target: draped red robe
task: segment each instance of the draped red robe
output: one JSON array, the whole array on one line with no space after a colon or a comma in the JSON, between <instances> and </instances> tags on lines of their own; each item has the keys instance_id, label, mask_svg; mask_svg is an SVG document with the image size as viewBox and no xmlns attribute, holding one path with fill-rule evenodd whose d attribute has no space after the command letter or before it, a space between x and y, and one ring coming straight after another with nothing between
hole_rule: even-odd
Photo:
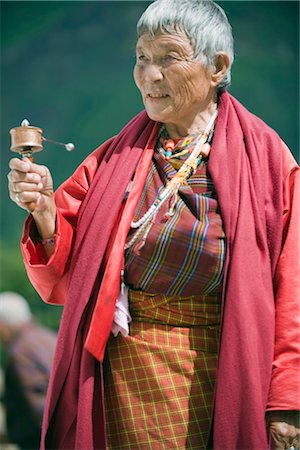
<instances>
[{"instance_id":1,"label":"draped red robe","mask_svg":"<svg viewBox=\"0 0 300 450\"><path fill-rule=\"evenodd\" d=\"M289 217L287 227L283 228L283 212L286 204L284 186L289 178L294 183L296 164L283 148L283 144L277 134L249 112L225 91L221 96L214 138L209 163L209 169L217 192L227 239L227 256L223 292L223 316L212 430L213 448L217 450L268 449L264 418L266 407L273 409L299 409L295 395L298 365L296 348L294 343L298 324L295 313L295 279L288 273L296 261L287 257L294 247L292 233L286 234L295 224L294 212ZM158 125L150 120L144 111L131 121L118 136L101 146L55 194L58 208L57 227L57 250L47 264L43 262L40 245L34 243L34 227L29 219L23 238L23 253L29 277L46 302L65 304L59 334L57 350L49 387L43 427L42 448L93 450L105 448L105 414L103 404L102 362L112 322L115 302L119 288L123 248L135 207L142 189L153 152ZM132 188L119 224L117 219L126 188L135 171L135 176Z\"/></svg>"}]
</instances>

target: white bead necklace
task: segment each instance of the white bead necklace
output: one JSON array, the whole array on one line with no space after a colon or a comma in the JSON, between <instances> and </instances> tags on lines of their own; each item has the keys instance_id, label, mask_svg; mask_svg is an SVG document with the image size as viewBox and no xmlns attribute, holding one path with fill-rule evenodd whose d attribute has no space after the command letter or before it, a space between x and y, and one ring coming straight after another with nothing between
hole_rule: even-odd
<instances>
[{"instance_id":1,"label":"white bead necklace","mask_svg":"<svg viewBox=\"0 0 300 450\"><path fill-rule=\"evenodd\" d=\"M209 135L213 128L217 115L217 109L212 116L204 132L200 134L199 139L192 152L185 162L182 165L176 174L166 185L157 196L148 210L139 220L131 222L131 228L137 229L129 241L125 245L125 250L136 244L140 239L139 248L141 248L145 242L145 241L158 212L162 205L169 199L174 198L170 209L167 214L170 218L174 214L174 210L178 197L178 191L180 187L186 183L187 179L192 176L203 158L209 154L202 147L206 142Z\"/></svg>"}]
</instances>

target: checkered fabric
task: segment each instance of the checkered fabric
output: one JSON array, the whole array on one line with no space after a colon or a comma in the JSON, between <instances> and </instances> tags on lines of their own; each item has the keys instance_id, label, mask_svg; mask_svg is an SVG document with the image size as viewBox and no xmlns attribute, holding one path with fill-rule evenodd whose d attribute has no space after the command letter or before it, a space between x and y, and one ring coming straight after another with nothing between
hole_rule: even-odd
<instances>
[{"instance_id":1,"label":"checkered fabric","mask_svg":"<svg viewBox=\"0 0 300 450\"><path fill-rule=\"evenodd\" d=\"M165 221L165 216L170 206L167 202L160 209L147 237L145 244L140 250L138 256L132 247L125 252L125 283L135 289L143 291L174 295L212 294L218 292L221 288L226 250L226 243L222 220L212 180L209 174L207 161L199 167L195 173L188 181L188 185L180 188L174 216ZM134 220L138 220L148 209L167 180L172 178L177 170L156 151L136 212Z\"/></svg>"},{"instance_id":2,"label":"checkered fabric","mask_svg":"<svg viewBox=\"0 0 300 450\"><path fill-rule=\"evenodd\" d=\"M110 338L107 347L107 366L105 381L106 416L109 450L163 450L204 449L208 435L213 398L217 358L220 315L220 301L226 246L224 231L214 187L208 172L207 163L203 163L188 181L188 185L181 188L174 215L166 221L165 215L171 205L164 205L159 212L146 240L145 245L137 255L132 248L125 252L125 281L129 288L129 302L132 319L129 337L120 336ZM161 187L177 172L172 165L156 152L135 215L135 220L139 219L149 208Z\"/></svg>"},{"instance_id":3,"label":"checkered fabric","mask_svg":"<svg viewBox=\"0 0 300 450\"><path fill-rule=\"evenodd\" d=\"M130 334L127 338L121 335L110 338L107 349L108 355L108 367L106 371L105 386L106 414L109 449L155 450L172 449L204 449L208 434L213 397L215 376L217 361L218 337L220 314L220 300L218 296L201 298L200 296L185 297L154 295L129 290L129 297L133 319L130 325ZM191 320L193 310L196 311L194 319Z\"/></svg>"},{"instance_id":4,"label":"checkered fabric","mask_svg":"<svg viewBox=\"0 0 300 450\"><path fill-rule=\"evenodd\" d=\"M218 325L220 321L221 306L220 301L220 297L218 294L207 296L196 295L190 296L168 296L161 294L156 294L146 293L139 291L129 290L130 313L134 321L139 321L189 327L198 326L205 326Z\"/></svg>"}]
</instances>

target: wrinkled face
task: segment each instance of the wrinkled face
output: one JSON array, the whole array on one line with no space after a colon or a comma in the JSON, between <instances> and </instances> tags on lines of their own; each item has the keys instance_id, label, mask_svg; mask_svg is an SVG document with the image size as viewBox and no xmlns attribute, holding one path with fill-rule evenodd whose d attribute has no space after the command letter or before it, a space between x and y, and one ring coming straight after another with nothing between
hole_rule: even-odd
<instances>
[{"instance_id":1,"label":"wrinkled face","mask_svg":"<svg viewBox=\"0 0 300 450\"><path fill-rule=\"evenodd\" d=\"M137 86L141 92L144 104L149 117L153 120L178 125L190 121L200 112L205 110L212 97L212 93L214 89L211 85L210 73L199 60L193 59L194 51L188 38L183 32L174 34L158 34L152 37L145 34L140 37L136 46L136 64L134 70L134 78Z\"/></svg>"}]
</instances>

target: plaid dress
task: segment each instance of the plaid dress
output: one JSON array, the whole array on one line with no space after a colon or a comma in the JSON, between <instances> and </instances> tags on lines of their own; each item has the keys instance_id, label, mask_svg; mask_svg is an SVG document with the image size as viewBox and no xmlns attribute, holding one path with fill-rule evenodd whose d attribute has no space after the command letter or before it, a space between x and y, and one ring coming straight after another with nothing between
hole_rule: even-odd
<instances>
[{"instance_id":1,"label":"plaid dress","mask_svg":"<svg viewBox=\"0 0 300 450\"><path fill-rule=\"evenodd\" d=\"M155 450L166 449L204 449L208 435L217 362L220 315L220 300L226 248L226 242L215 190L205 161L188 181L188 185L180 188L174 215L166 220L165 215L169 208L167 204L161 208L142 248L138 255L131 248L125 252L125 281L129 289L129 302L132 319L129 337L120 335L109 339L107 350L108 355L105 382L106 419L109 449ZM139 219L147 210L164 184L176 173L176 169L156 151L134 219Z\"/></svg>"}]
</instances>

